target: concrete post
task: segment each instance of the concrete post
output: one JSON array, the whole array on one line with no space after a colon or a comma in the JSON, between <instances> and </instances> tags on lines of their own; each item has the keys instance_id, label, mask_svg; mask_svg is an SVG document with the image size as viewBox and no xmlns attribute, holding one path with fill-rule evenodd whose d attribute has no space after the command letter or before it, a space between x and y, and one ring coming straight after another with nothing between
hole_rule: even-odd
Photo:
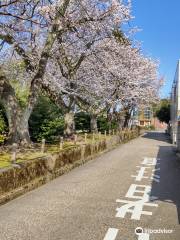
<instances>
[{"instance_id":1,"label":"concrete post","mask_svg":"<svg viewBox=\"0 0 180 240\"><path fill-rule=\"evenodd\" d=\"M95 134L93 132L92 141L95 142Z\"/></svg>"},{"instance_id":2,"label":"concrete post","mask_svg":"<svg viewBox=\"0 0 180 240\"><path fill-rule=\"evenodd\" d=\"M45 139L42 139L41 149L41 153L44 153L45 151L45 141L46 143Z\"/></svg>"},{"instance_id":3,"label":"concrete post","mask_svg":"<svg viewBox=\"0 0 180 240\"><path fill-rule=\"evenodd\" d=\"M16 162L17 148L17 144L15 143L13 143L12 148L11 162L13 164L17 163Z\"/></svg>"},{"instance_id":4,"label":"concrete post","mask_svg":"<svg viewBox=\"0 0 180 240\"><path fill-rule=\"evenodd\" d=\"M106 129L104 133L105 139L107 135L107 133Z\"/></svg>"},{"instance_id":5,"label":"concrete post","mask_svg":"<svg viewBox=\"0 0 180 240\"><path fill-rule=\"evenodd\" d=\"M85 143L87 143L87 133L85 133L84 138Z\"/></svg>"},{"instance_id":6,"label":"concrete post","mask_svg":"<svg viewBox=\"0 0 180 240\"><path fill-rule=\"evenodd\" d=\"M60 137L60 150L64 149L63 148L63 137Z\"/></svg>"},{"instance_id":7,"label":"concrete post","mask_svg":"<svg viewBox=\"0 0 180 240\"><path fill-rule=\"evenodd\" d=\"M74 144L77 145L77 135L74 135Z\"/></svg>"}]
</instances>

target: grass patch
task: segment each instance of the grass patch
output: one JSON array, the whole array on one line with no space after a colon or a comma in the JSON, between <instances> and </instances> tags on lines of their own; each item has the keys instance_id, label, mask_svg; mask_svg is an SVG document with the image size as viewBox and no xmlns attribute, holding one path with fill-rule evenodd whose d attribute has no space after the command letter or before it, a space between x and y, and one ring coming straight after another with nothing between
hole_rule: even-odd
<instances>
[{"instance_id":1,"label":"grass patch","mask_svg":"<svg viewBox=\"0 0 180 240\"><path fill-rule=\"evenodd\" d=\"M24 153L18 153L17 156L17 163L23 162L25 161L32 160L36 158L42 157L47 155L45 152L44 154L40 152L29 152L31 151ZM4 152L0 154L0 168L3 168L11 166L11 154L6 152Z\"/></svg>"},{"instance_id":2,"label":"grass patch","mask_svg":"<svg viewBox=\"0 0 180 240\"><path fill-rule=\"evenodd\" d=\"M46 144L45 149L45 153L41 153L41 144L35 144L35 148L29 149L24 149L18 150L17 156L17 160L16 162L18 163L46 156L49 154L57 153L60 152L60 148L59 144L58 143L56 144ZM0 168L3 168L11 166L11 152L6 150L2 150L0 154ZM63 149L61 151L63 151L78 147L79 145L84 144L84 134L78 134L77 144L74 143L74 141L65 141L63 145ZM91 144L94 142L97 142L105 139L105 135L101 134L100 137L98 134L94 134L94 141L93 140L93 134L87 134L87 144ZM107 140L111 138L112 136L107 135L106 138Z\"/></svg>"}]
</instances>

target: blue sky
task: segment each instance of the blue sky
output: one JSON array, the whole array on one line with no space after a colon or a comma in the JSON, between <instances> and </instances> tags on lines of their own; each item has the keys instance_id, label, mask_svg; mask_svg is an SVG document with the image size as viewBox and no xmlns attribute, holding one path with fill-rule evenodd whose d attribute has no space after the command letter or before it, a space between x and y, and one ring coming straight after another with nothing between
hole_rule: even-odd
<instances>
[{"instance_id":1,"label":"blue sky","mask_svg":"<svg viewBox=\"0 0 180 240\"><path fill-rule=\"evenodd\" d=\"M142 42L142 48L145 53L159 60L160 62L160 67L159 71L161 75L165 77L165 84L161 92L161 97L165 97L169 96L173 79L174 78L177 61L180 57L180 0L132 0L132 13L135 18L134 20L130 22L130 25L139 27L142 31L135 34L135 39L136 39Z\"/></svg>"}]
</instances>

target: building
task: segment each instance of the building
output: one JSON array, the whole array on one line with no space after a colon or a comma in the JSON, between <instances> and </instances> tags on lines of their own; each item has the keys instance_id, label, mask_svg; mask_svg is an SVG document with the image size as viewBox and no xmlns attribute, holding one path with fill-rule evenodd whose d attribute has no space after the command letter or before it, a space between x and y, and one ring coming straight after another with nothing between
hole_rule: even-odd
<instances>
[{"instance_id":1,"label":"building","mask_svg":"<svg viewBox=\"0 0 180 240\"><path fill-rule=\"evenodd\" d=\"M170 129L171 138L174 145L175 143L180 151L180 131L179 127L180 119L180 60L178 60L177 66L173 83L171 93L171 113Z\"/></svg>"},{"instance_id":2,"label":"building","mask_svg":"<svg viewBox=\"0 0 180 240\"><path fill-rule=\"evenodd\" d=\"M134 110L132 118L134 123L136 123L134 124L142 127L148 127L152 125L153 113L152 109L150 108L152 107L147 107L142 110L140 110L138 109Z\"/></svg>"},{"instance_id":3,"label":"building","mask_svg":"<svg viewBox=\"0 0 180 240\"><path fill-rule=\"evenodd\" d=\"M154 129L163 130L167 129L167 124L159 121L154 115L152 107L147 107L142 110L136 110L134 116L134 125L138 125L138 126L147 128L149 127L153 127Z\"/></svg>"},{"instance_id":4,"label":"building","mask_svg":"<svg viewBox=\"0 0 180 240\"><path fill-rule=\"evenodd\" d=\"M143 110L139 111L138 118L139 122L139 126L146 127L148 127L152 125L153 113L152 109L149 107L144 108Z\"/></svg>"}]
</instances>

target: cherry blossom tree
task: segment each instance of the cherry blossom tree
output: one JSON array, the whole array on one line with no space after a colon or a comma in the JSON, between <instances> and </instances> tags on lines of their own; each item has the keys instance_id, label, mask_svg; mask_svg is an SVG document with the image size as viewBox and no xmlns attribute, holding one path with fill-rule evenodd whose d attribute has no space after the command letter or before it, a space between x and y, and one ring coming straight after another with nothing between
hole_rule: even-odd
<instances>
[{"instance_id":1,"label":"cherry blossom tree","mask_svg":"<svg viewBox=\"0 0 180 240\"><path fill-rule=\"evenodd\" d=\"M86 50L95 42L99 39L103 39L112 34L112 28L119 27L121 23L130 19L130 3L127 5L117 0L110 1L86 0L77 1L65 0L37 0L20 0L10 0L0 4L0 33L1 59L2 59L0 71L0 98L5 108L9 124L9 142L18 142L22 144L26 144L30 143L30 139L28 129L28 120L35 104L41 88L45 90L54 101L60 100L59 95L55 88L58 83L59 86L59 79L53 78L53 88L44 78L46 71L47 64L56 46L62 46L67 47L69 43L76 42L76 48L67 48L76 53L76 59L74 59L75 69L84 57ZM26 104L22 108L19 103L15 89L13 88L11 76L14 69L10 68L12 61L17 60L18 63L23 63L24 73L15 75L17 81L26 83L28 94ZM59 59L61 63L62 47L59 51ZM74 70L69 72L71 76Z\"/></svg>"},{"instance_id":2,"label":"cherry blossom tree","mask_svg":"<svg viewBox=\"0 0 180 240\"><path fill-rule=\"evenodd\" d=\"M1 20L0 25L0 35L3 59L9 58L9 61L14 58L19 59L23 61L25 70L28 76L29 82L29 93L26 106L21 108L17 99L16 94L11 84L11 80L6 76L6 72L3 68L3 62L1 65L1 79L0 83L1 89L1 100L4 105L9 124L9 142L20 142L23 144L29 143L30 141L28 129L28 120L37 98L37 94L40 82L44 74L48 58L49 58L50 51L56 39L58 34L61 34L61 29L58 22L64 15L70 1L65 1L59 6L55 12L50 25L48 20L40 13L43 9L44 5L50 7L51 3L48 1L6 1L5 5L1 2L0 7Z\"/></svg>"},{"instance_id":3,"label":"cherry blossom tree","mask_svg":"<svg viewBox=\"0 0 180 240\"><path fill-rule=\"evenodd\" d=\"M114 35L114 29L120 28L121 24L125 22L131 18L129 9L129 5L125 7L122 12L122 5L117 4L113 5L113 9L106 11L106 14L103 13L103 18L99 21L92 24L92 21L84 27L82 27L79 29L76 28L75 32L65 34L61 39L60 44L59 42L54 46L51 59L49 61L47 68L47 73L43 85L45 90L50 89L49 93L53 99L54 94L54 101L64 110L65 116L65 135L71 135L74 130L74 114L77 103L84 102L86 97L78 93L78 88L80 81L76 76L78 71L82 64L88 56L92 55L97 50L95 45L99 45L106 39L111 39ZM114 10L116 10L116 14L113 15ZM59 89L59 93L57 93L56 89ZM98 11L102 11L101 7ZM56 84L52 83L56 82Z\"/></svg>"},{"instance_id":4,"label":"cherry blossom tree","mask_svg":"<svg viewBox=\"0 0 180 240\"><path fill-rule=\"evenodd\" d=\"M71 62L72 56L72 52L64 54L64 65L58 62L58 58L53 59L49 64L49 68L47 78L47 82L54 77L60 80L55 88L59 90L59 103L61 106L65 105L65 109L69 104L71 111L76 104L81 108L90 113L91 117L91 128L93 131L97 131L97 116L105 111L111 112L112 109L120 109L124 114L124 121L121 126L127 127L128 123L132 111L136 106L147 105L158 98L158 91L160 84L157 71L158 63L155 61L143 55L139 49L135 47L128 41L121 43L116 37L112 36L110 38L102 39L96 42L80 64L70 77L67 73L71 72L72 66ZM69 117L70 126L73 125L73 116ZM59 70L54 71L59 68Z\"/></svg>"}]
</instances>

